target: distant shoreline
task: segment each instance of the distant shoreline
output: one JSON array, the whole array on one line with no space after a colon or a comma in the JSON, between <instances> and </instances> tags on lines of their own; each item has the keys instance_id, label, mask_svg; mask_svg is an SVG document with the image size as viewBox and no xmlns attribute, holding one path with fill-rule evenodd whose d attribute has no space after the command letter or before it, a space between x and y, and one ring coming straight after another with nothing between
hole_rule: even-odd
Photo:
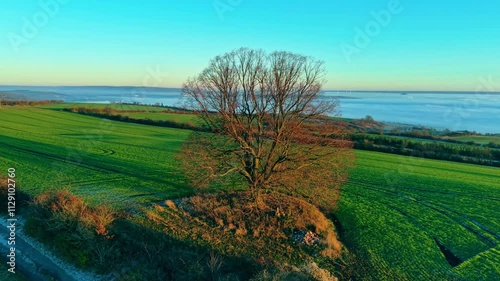
<instances>
[{"instance_id":1,"label":"distant shoreline","mask_svg":"<svg viewBox=\"0 0 500 281\"><path fill-rule=\"evenodd\" d=\"M451 94L500 94L500 91L459 91L445 90L447 91L439 90L360 90L338 89L323 89L322 92L355 93L386 93L405 94L412 93L410 94L428 93ZM102 85L104 86L96 85L74 85L76 86L70 85L0 85L0 91L3 87L30 88L86 88L90 89L103 88L115 88L144 89L159 90L178 91L182 91L182 88L178 87L156 87L134 86L116 86Z\"/></svg>"}]
</instances>

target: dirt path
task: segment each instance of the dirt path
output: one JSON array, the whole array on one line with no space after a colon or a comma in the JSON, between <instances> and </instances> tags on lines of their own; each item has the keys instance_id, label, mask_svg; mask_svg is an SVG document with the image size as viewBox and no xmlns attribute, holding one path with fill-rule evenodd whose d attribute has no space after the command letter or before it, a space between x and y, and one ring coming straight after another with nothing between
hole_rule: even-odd
<instances>
[{"instance_id":1,"label":"dirt path","mask_svg":"<svg viewBox=\"0 0 500 281\"><path fill-rule=\"evenodd\" d=\"M18 216L16 226L16 237L15 241L16 255L16 270L25 275L29 280L40 281L52 280L69 281L84 281L105 280L104 276L99 276L79 270L57 258L38 242L24 234L22 230L23 220ZM0 250L3 262L5 260L11 246L7 245L7 238L10 232L6 225L7 223L6 218L2 216L1 219L3 223L0 229Z\"/></svg>"}]
</instances>

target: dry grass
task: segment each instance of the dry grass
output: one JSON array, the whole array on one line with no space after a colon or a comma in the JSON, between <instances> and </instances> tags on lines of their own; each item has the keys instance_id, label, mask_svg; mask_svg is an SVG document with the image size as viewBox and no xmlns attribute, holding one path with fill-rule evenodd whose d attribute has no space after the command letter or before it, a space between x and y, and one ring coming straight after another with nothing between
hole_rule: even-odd
<instances>
[{"instance_id":1,"label":"dry grass","mask_svg":"<svg viewBox=\"0 0 500 281\"><path fill-rule=\"evenodd\" d=\"M334 276L328 271L319 267L315 262L309 262L299 267L289 267L279 266L275 268L271 269L265 269L256 274L250 281L304 281L308 280L325 281L338 281L338 278Z\"/></svg>"},{"instance_id":2,"label":"dry grass","mask_svg":"<svg viewBox=\"0 0 500 281\"><path fill-rule=\"evenodd\" d=\"M337 239L333 224L314 206L303 200L280 194L262 194L257 201L247 192L232 192L230 193L198 195L178 201L178 205L171 201L166 204L168 208L157 207L147 213L147 217L158 225L162 227L164 232L182 240L188 240L217 250L226 255L251 256L264 264L278 260L300 264L316 255L331 258L339 257L343 246ZM300 232L312 231L320 236L320 242L313 245L307 245L293 239L293 233Z\"/></svg>"},{"instance_id":3,"label":"dry grass","mask_svg":"<svg viewBox=\"0 0 500 281\"><path fill-rule=\"evenodd\" d=\"M319 267L316 263L312 262L311 262L304 265L300 268L302 272L306 273L307 275L316 280L321 281L337 281L339 280L328 271Z\"/></svg>"},{"instance_id":4,"label":"dry grass","mask_svg":"<svg viewBox=\"0 0 500 281\"><path fill-rule=\"evenodd\" d=\"M66 189L46 191L34 197L28 211L25 227L26 233L49 245L55 252L68 261L80 267L96 266L104 268L107 262L116 257L117 246L112 243L114 235L110 231L116 219L122 217L106 205L98 205L92 206L86 203L82 197L78 197Z\"/></svg>"},{"instance_id":5,"label":"dry grass","mask_svg":"<svg viewBox=\"0 0 500 281\"><path fill-rule=\"evenodd\" d=\"M92 228L97 235L107 236L109 232L107 228L118 216L112 209L105 205L93 206L91 207L87 205L83 198L77 196L66 190L58 190L56 191L47 191L37 196L33 199L33 203L37 206L50 210L55 215L70 220L75 220L84 227Z\"/></svg>"}]
</instances>

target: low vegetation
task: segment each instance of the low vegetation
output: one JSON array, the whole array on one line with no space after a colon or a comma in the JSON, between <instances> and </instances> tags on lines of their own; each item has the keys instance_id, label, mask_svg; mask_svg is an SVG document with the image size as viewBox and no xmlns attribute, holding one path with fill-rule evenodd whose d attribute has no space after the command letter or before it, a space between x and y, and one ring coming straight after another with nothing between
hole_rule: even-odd
<instances>
[{"instance_id":1,"label":"low vegetation","mask_svg":"<svg viewBox=\"0 0 500 281\"><path fill-rule=\"evenodd\" d=\"M63 103L63 101L61 100L14 100L0 99L0 109L2 109L2 106L40 106L52 104Z\"/></svg>"},{"instance_id":2,"label":"low vegetation","mask_svg":"<svg viewBox=\"0 0 500 281\"><path fill-rule=\"evenodd\" d=\"M28 217L25 228L27 234L36 237L43 242L50 244L59 255L81 267L87 267L91 265L97 266L112 258L116 254L111 246L105 241L113 237L109 230L112 224L119 216L106 205L89 206L83 199L72 194L66 190L58 190L56 191L48 191L40 194L35 197L29 211L26 215Z\"/></svg>"},{"instance_id":3,"label":"low vegetation","mask_svg":"<svg viewBox=\"0 0 500 281\"><path fill-rule=\"evenodd\" d=\"M350 136L354 143L354 147L358 149L383 152L395 154L408 155L418 157L461 162L484 165L495 166L500 167L500 149L492 148L489 146L481 146L468 143L450 142L406 138L390 136L385 136L370 134L355 134Z\"/></svg>"},{"instance_id":4,"label":"low vegetation","mask_svg":"<svg viewBox=\"0 0 500 281\"><path fill-rule=\"evenodd\" d=\"M165 232L183 240L189 240L200 245L206 245L226 255L243 256L251 256L265 263L284 262L299 266L316 256L326 257L332 259L339 257L341 253L342 247L336 236L333 224L314 206L303 200L277 193L263 194L257 203L249 192L224 193L198 195L174 202L169 200L149 212L147 216L158 224Z\"/></svg>"}]
</instances>

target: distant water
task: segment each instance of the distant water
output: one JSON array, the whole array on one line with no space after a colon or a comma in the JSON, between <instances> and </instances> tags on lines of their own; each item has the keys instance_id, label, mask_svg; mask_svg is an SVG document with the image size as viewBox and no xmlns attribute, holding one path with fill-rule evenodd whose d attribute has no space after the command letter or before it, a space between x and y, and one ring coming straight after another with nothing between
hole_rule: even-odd
<instances>
[{"instance_id":1,"label":"distant water","mask_svg":"<svg viewBox=\"0 0 500 281\"><path fill-rule=\"evenodd\" d=\"M367 115L371 115L376 120L380 121L395 122L416 125L422 125L439 129L462 130L476 131L482 133L500 133L500 93L430 92L392 92L388 93L378 92L333 92L326 92L326 96L338 96L341 106L342 116L350 118L361 118Z\"/></svg>"},{"instance_id":2,"label":"distant water","mask_svg":"<svg viewBox=\"0 0 500 281\"><path fill-rule=\"evenodd\" d=\"M361 118L369 115L378 121L393 122L416 125L422 125L442 129L475 131L482 133L500 133L500 93L433 92L363 92L325 91L325 98L337 97L340 101L342 117L351 118ZM58 87L26 86L0 86L0 92L12 91L31 98L46 99L60 99L70 102L103 103L122 102L138 102L146 104L162 103L167 106L180 106L181 89L171 88L112 87L95 86L91 87Z\"/></svg>"}]
</instances>

